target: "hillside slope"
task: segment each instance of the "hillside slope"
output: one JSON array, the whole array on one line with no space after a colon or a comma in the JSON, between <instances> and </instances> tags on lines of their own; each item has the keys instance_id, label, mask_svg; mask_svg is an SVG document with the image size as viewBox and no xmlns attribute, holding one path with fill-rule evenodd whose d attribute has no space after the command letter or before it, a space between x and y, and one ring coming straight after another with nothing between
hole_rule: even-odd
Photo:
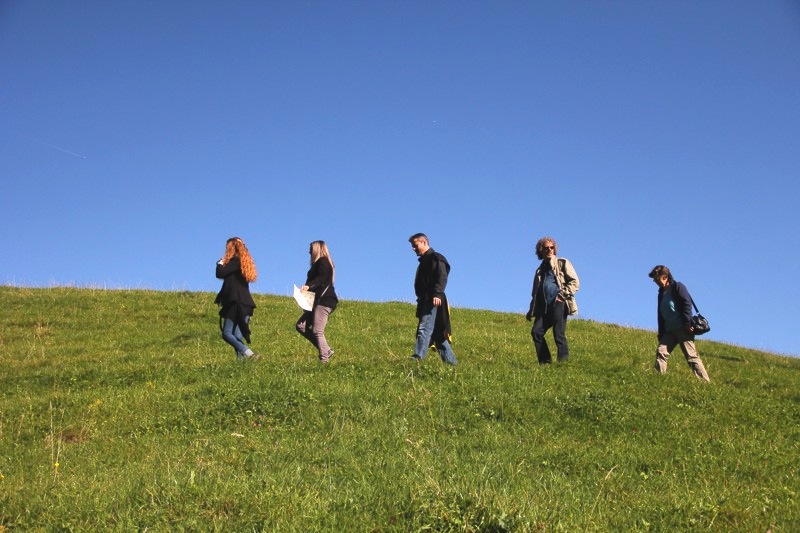
<instances>
[{"instance_id":1,"label":"hillside slope","mask_svg":"<svg viewBox=\"0 0 800 533\"><path fill-rule=\"evenodd\" d=\"M434 351L422 364L409 360L416 322L411 304L344 301L331 318L327 334L336 354L327 367L318 363L311 346L292 329L300 311L289 298L255 294L258 307L252 324L254 349L264 357L259 361L240 363L220 338L212 293L0 287L0 531L40 529L378 531L631 531L800 531L800 360L699 340L698 346L713 383L704 384L692 376L680 353L674 353L668 375L653 372L654 333L582 320L569 321L570 363L538 367L530 339L530 325L520 315L454 308L454 348L460 364L455 369L441 364Z\"/></svg>"}]
</instances>

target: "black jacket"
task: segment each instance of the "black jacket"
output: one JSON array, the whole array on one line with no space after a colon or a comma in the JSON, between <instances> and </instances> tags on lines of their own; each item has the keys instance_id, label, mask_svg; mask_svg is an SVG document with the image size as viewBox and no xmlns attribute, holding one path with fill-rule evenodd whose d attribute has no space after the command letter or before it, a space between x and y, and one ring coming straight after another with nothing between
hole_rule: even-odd
<instances>
[{"instance_id":1,"label":"black jacket","mask_svg":"<svg viewBox=\"0 0 800 533\"><path fill-rule=\"evenodd\" d=\"M251 316L256 305L251 296L248 283L241 272L241 267L239 258L235 256L225 265L216 264L216 277L223 280L223 284L214 302L221 306L219 314L223 318L228 318L235 321L248 343L250 342L250 331L244 317Z\"/></svg>"},{"instance_id":2,"label":"black jacket","mask_svg":"<svg viewBox=\"0 0 800 533\"><path fill-rule=\"evenodd\" d=\"M338 303L338 299L333 284L333 268L329 259L325 257L320 257L311 267L307 273L306 284L310 291L315 292L314 308L318 305L335 309Z\"/></svg>"},{"instance_id":3,"label":"black jacket","mask_svg":"<svg viewBox=\"0 0 800 533\"><path fill-rule=\"evenodd\" d=\"M662 296L669 290L675 303L676 310L681 317L681 320L684 326L690 325L692 321L692 299L686 287L683 283L672 280L668 287L659 288L657 304L658 328L658 335L661 336L665 331L665 321L661 314L660 309Z\"/></svg>"},{"instance_id":4,"label":"black jacket","mask_svg":"<svg viewBox=\"0 0 800 533\"><path fill-rule=\"evenodd\" d=\"M417 317L421 316L430 312L433 305L433 297L438 297L445 301L446 299L445 292L450 266L446 258L441 254L430 248L419 259L419 264L416 273L414 285L417 302Z\"/></svg>"}]
</instances>

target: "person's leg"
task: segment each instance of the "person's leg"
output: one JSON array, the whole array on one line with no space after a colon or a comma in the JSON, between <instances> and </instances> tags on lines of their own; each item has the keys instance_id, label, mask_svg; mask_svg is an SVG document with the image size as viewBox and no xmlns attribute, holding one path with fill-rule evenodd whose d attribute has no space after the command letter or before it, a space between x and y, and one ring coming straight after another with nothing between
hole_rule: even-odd
<instances>
[{"instance_id":1,"label":"person's leg","mask_svg":"<svg viewBox=\"0 0 800 533\"><path fill-rule=\"evenodd\" d=\"M552 362L551 354L547 343L545 339L545 334L549 326L546 322L546 316L535 316L531 334L537 357L539 364L548 364Z\"/></svg>"},{"instance_id":2,"label":"person's leg","mask_svg":"<svg viewBox=\"0 0 800 533\"><path fill-rule=\"evenodd\" d=\"M240 329L237 325L234 332L245 347L244 356L245 358L260 359L260 355L255 354L251 348L247 347L244 343L242 334ZM246 315L244 318L245 323L249 325L250 320L252 316Z\"/></svg>"},{"instance_id":3,"label":"person's leg","mask_svg":"<svg viewBox=\"0 0 800 533\"><path fill-rule=\"evenodd\" d=\"M305 311L297 321L295 327L297 331L313 344L315 348L318 348L317 341L313 331L312 332L313 314L311 311Z\"/></svg>"},{"instance_id":4,"label":"person's leg","mask_svg":"<svg viewBox=\"0 0 800 533\"><path fill-rule=\"evenodd\" d=\"M448 340L436 344L437 351L438 351L443 362L455 366L457 363L454 352L451 345Z\"/></svg>"},{"instance_id":5,"label":"person's leg","mask_svg":"<svg viewBox=\"0 0 800 533\"><path fill-rule=\"evenodd\" d=\"M565 302L556 302L554 306L553 315L553 334L557 350L557 361L564 362L569 359L569 352L566 334L567 314L568 310Z\"/></svg>"},{"instance_id":6,"label":"person's leg","mask_svg":"<svg viewBox=\"0 0 800 533\"><path fill-rule=\"evenodd\" d=\"M225 318L223 323L222 338L236 350L237 358L241 359L253 353L243 342L240 328L233 320ZM246 316L246 320L250 319Z\"/></svg>"},{"instance_id":7,"label":"person's leg","mask_svg":"<svg viewBox=\"0 0 800 533\"><path fill-rule=\"evenodd\" d=\"M438 308L433 307L429 313L419 317L418 327L417 327L415 348L413 357L419 359L425 359L426 356L431 343L431 339L434 328L436 315Z\"/></svg>"},{"instance_id":8,"label":"person's leg","mask_svg":"<svg viewBox=\"0 0 800 533\"><path fill-rule=\"evenodd\" d=\"M702 361L699 356L694 341L694 336L688 332L684 332L679 338L679 345L684 355L687 362L694 373L697 377L709 383L710 379Z\"/></svg>"},{"instance_id":9,"label":"person's leg","mask_svg":"<svg viewBox=\"0 0 800 533\"><path fill-rule=\"evenodd\" d=\"M677 341L672 333L665 332L659 339L654 367L658 372L664 374L667 370L668 357L677 344Z\"/></svg>"},{"instance_id":10,"label":"person's leg","mask_svg":"<svg viewBox=\"0 0 800 533\"><path fill-rule=\"evenodd\" d=\"M313 334L315 338L319 353L319 357L322 362L328 362L329 358L333 351L328 344L324 333L327 323L329 317L332 312L331 308L319 305L314 309L313 316Z\"/></svg>"},{"instance_id":11,"label":"person's leg","mask_svg":"<svg viewBox=\"0 0 800 533\"><path fill-rule=\"evenodd\" d=\"M222 336L223 340L234 348L235 351L238 358L242 357L243 352L239 346L240 342L234 334L234 329L236 328L235 321L225 318L223 319Z\"/></svg>"}]
</instances>

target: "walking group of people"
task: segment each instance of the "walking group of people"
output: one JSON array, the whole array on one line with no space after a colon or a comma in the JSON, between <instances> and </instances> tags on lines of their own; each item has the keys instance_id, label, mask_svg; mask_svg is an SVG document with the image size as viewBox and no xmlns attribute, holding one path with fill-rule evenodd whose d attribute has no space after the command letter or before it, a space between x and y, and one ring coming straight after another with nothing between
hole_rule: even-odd
<instances>
[{"instance_id":1,"label":"walking group of people","mask_svg":"<svg viewBox=\"0 0 800 533\"><path fill-rule=\"evenodd\" d=\"M558 363L569 360L569 350L566 335L567 316L577 314L578 308L575 296L580 287L578 275L568 259L559 256L556 241L550 236L538 239L535 251L540 263L534 274L530 305L525 319L533 322L531 334L539 365L552 364L552 357L545 335L552 328ZM457 361L451 343L450 311L445 290L451 267L445 256L433 249L425 233L416 233L408 239L419 261L414 280L417 326L413 360L424 360L430 348L434 347L445 364L456 365ZM225 253L216 265L216 277L224 281L215 301L220 307L220 325L223 339L233 347L239 360L260 358L245 343L250 343L249 321L256 306L249 291L249 284L257 278L255 263L242 239L235 237L227 240ZM705 381L711 381L695 347L692 321L692 299L685 285L674 280L669 268L658 264L648 275L659 285L657 310L658 322L658 347L656 353L655 370L665 374L670 353L679 346L694 374ZM309 244L310 265L302 291L314 292L312 310L304 311L296 323L296 330L313 344L322 363L328 363L334 353L325 336L326 324L339 303L334 287L335 267L327 244L320 240Z\"/></svg>"},{"instance_id":2,"label":"walking group of people","mask_svg":"<svg viewBox=\"0 0 800 533\"><path fill-rule=\"evenodd\" d=\"M241 238L235 237L228 239L224 256L217 262L216 277L224 281L215 301L220 307L219 316L223 340L233 347L239 360L261 358L244 343L250 343L249 321L256 306L249 291L249 284L256 280L257 274L254 262L248 249ZM311 342L318 351L320 361L327 364L334 352L327 342L324 332L329 318L338 304L338 298L334 289L335 267L326 243L322 241L315 241L308 245L311 265L306 277L306 282L300 290L314 292L314 299L312 309L303 313L296 323L296 330Z\"/></svg>"}]
</instances>

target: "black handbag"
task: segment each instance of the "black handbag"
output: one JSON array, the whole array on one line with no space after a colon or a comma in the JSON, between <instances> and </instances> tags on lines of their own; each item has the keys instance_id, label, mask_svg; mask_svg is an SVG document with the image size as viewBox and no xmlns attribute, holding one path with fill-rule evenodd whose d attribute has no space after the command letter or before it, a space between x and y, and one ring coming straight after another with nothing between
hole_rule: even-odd
<instances>
[{"instance_id":1,"label":"black handbag","mask_svg":"<svg viewBox=\"0 0 800 533\"><path fill-rule=\"evenodd\" d=\"M692 304L697 314L692 317L691 321L691 325L693 328L693 334L697 336L702 335L710 331L710 326L708 321L699 311L692 298Z\"/></svg>"}]
</instances>

